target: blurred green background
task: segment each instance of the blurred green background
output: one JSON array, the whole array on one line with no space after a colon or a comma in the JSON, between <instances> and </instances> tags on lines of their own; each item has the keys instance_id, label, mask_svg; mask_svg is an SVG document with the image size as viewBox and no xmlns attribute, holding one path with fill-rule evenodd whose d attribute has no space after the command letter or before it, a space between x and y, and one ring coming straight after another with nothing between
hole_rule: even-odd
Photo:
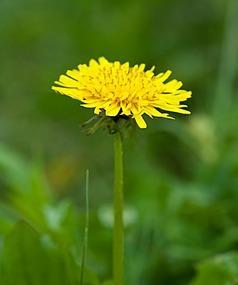
<instances>
[{"instance_id":1,"label":"blurred green background","mask_svg":"<svg viewBox=\"0 0 238 285\"><path fill-rule=\"evenodd\" d=\"M145 130L138 130L126 140L124 153L125 167L126 229L126 284L135 285L227 285L238 285L238 111L237 104L238 30L238 0L137 0L118 1L100 0L0 0L0 85L1 89L0 112L0 285L7 285L71 285L80 284L79 276L83 242L85 213L85 171L89 169L90 220L88 253L86 262L85 285L108 284L111 278L111 210L113 175L113 161L112 136L100 130L94 136L86 136L79 125L91 117L92 111L80 107L79 102L53 92L50 87L59 75L81 63L87 63L89 59L104 56L111 60L129 61L131 65L138 63L146 63L148 67L156 65L156 72L172 69L174 77L183 81L185 89L193 91L193 97L188 103L193 115L187 116L176 115L176 121L147 119L149 127Z\"/></svg>"}]
</instances>

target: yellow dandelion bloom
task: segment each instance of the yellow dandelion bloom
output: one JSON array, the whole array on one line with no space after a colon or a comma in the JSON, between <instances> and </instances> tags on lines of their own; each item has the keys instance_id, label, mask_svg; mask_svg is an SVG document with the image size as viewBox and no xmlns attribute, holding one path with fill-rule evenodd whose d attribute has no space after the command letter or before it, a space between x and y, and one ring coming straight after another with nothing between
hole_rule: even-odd
<instances>
[{"instance_id":1,"label":"yellow dandelion bloom","mask_svg":"<svg viewBox=\"0 0 238 285\"><path fill-rule=\"evenodd\" d=\"M58 81L54 83L58 86L53 86L52 89L62 94L69 96L82 102L82 106L89 108L94 108L94 113L97 114L104 112L106 116L114 117L121 116L134 118L140 128L146 128L146 123L143 118L143 114L152 117L156 117L171 118L168 113L163 113L163 111L175 112L185 114L191 113L183 108L188 106L180 103L186 101L191 95L191 91L181 90L182 82L175 80L165 82L171 74L171 70L155 75L153 71L154 67L149 70L145 71L145 64L136 65L131 68L128 63L121 64L119 61L109 62L106 58L102 57L97 61L93 59L89 61L89 65L83 64L78 66L78 69L68 70L65 75L61 75Z\"/></svg>"}]
</instances>

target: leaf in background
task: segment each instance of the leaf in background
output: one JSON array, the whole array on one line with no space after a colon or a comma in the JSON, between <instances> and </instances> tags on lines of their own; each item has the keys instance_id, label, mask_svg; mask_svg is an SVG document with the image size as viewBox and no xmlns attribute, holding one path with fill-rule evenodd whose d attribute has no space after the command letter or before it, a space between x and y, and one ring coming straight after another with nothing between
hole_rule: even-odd
<instances>
[{"instance_id":1,"label":"leaf in background","mask_svg":"<svg viewBox=\"0 0 238 285\"><path fill-rule=\"evenodd\" d=\"M28 167L27 163L16 153L9 149L9 148L2 144L0 144L0 166L1 174L7 184L12 184L10 185L14 188L19 188L19 187L23 189L26 188L27 182L27 174L28 172L26 170Z\"/></svg>"},{"instance_id":2,"label":"leaf in background","mask_svg":"<svg viewBox=\"0 0 238 285\"><path fill-rule=\"evenodd\" d=\"M41 285L43 284L48 285L53 284L62 285L68 284L69 274L66 269L61 253L56 250L49 247L45 246L41 240L41 238L36 231L24 222L18 222L14 228L6 238L4 243L2 256L1 257L1 279L4 285L31 285Z\"/></svg>"},{"instance_id":3,"label":"leaf in background","mask_svg":"<svg viewBox=\"0 0 238 285\"><path fill-rule=\"evenodd\" d=\"M97 276L94 272L86 268L84 268L84 283L82 284L87 285L98 285L100 284Z\"/></svg>"},{"instance_id":4,"label":"leaf in background","mask_svg":"<svg viewBox=\"0 0 238 285\"><path fill-rule=\"evenodd\" d=\"M17 215L12 208L5 204L0 201L0 242L2 239L2 234L8 233L13 224L15 224L17 217Z\"/></svg>"},{"instance_id":5,"label":"leaf in background","mask_svg":"<svg viewBox=\"0 0 238 285\"><path fill-rule=\"evenodd\" d=\"M104 282L103 285L113 285L113 281L109 280L108 280Z\"/></svg>"},{"instance_id":6,"label":"leaf in background","mask_svg":"<svg viewBox=\"0 0 238 285\"><path fill-rule=\"evenodd\" d=\"M3 245L3 249L0 258L0 276L1 284L8 285L51 285L55 284L60 285L75 285L79 284L79 278L80 266L76 264L76 263L67 249L59 246L58 247L41 236L29 225L22 221L17 223L11 232L6 237ZM96 275L86 268L85 273L85 284L92 285L99 285L98 280Z\"/></svg>"},{"instance_id":7,"label":"leaf in background","mask_svg":"<svg viewBox=\"0 0 238 285\"><path fill-rule=\"evenodd\" d=\"M4 188L1 193L4 193L3 206L7 207L13 216L18 219L24 218L29 221L37 228L42 229L46 229L46 222L44 218L43 211L44 206L52 202L52 197L42 169L36 164L29 163L23 158L12 150L4 145L0 144L0 181L3 181Z\"/></svg>"},{"instance_id":8,"label":"leaf in background","mask_svg":"<svg viewBox=\"0 0 238 285\"><path fill-rule=\"evenodd\" d=\"M238 253L229 253L221 255L203 262L198 265L198 274L194 281L190 284L193 285L237 285L238 283Z\"/></svg>"}]
</instances>

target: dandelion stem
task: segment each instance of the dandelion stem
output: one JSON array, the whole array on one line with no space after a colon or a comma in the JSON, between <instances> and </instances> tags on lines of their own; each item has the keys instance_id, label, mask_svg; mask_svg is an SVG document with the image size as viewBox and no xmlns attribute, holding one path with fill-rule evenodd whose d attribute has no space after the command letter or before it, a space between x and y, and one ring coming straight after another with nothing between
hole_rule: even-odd
<instances>
[{"instance_id":1,"label":"dandelion stem","mask_svg":"<svg viewBox=\"0 0 238 285\"><path fill-rule=\"evenodd\" d=\"M123 285L124 281L124 237L123 214L123 159L122 140L120 132L117 132L114 136L114 220L113 243L113 271L114 285Z\"/></svg>"}]
</instances>

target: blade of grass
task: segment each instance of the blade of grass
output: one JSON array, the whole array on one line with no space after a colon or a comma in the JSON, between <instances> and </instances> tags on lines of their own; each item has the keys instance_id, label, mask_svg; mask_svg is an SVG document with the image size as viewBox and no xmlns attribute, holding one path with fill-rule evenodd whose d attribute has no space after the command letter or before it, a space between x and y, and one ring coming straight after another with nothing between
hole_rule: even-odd
<instances>
[{"instance_id":1,"label":"blade of grass","mask_svg":"<svg viewBox=\"0 0 238 285\"><path fill-rule=\"evenodd\" d=\"M84 275L85 264L87 252L88 241L88 237L89 219L89 194L88 196L89 190L89 171L87 168L86 172L86 176L85 191L85 204L86 210L85 208L86 214L85 219L84 238L82 250L81 268L80 277L80 285L83 285Z\"/></svg>"}]
</instances>

